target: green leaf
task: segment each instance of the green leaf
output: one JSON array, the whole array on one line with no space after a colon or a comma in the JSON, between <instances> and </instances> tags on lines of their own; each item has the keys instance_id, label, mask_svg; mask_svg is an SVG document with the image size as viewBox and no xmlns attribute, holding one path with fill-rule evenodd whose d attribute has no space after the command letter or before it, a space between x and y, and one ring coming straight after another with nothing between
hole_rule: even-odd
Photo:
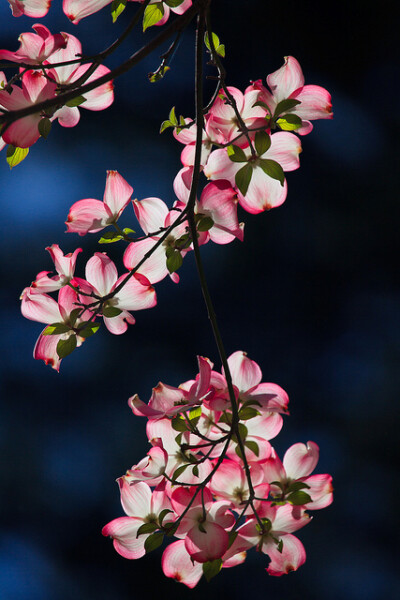
<instances>
[{"instance_id":1,"label":"green leaf","mask_svg":"<svg viewBox=\"0 0 400 600\"><path fill-rule=\"evenodd\" d=\"M16 147L10 144L9 144L7 148L6 157L7 162L11 169L16 166L20 163L25 159L29 152L29 148L22 148Z\"/></svg>"},{"instance_id":2,"label":"green leaf","mask_svg":"<svg viewBox=\"0 0 400 600\"><path fill-rule=\"evenodd\" d=\"M174 418L171 421L172 428L176 431L180 432L184 432L188 430L186 421L180 417L179 416Z\"/></svg>"},{"instance_id":3,"label":"green leaf","mask_svg":"<svg viewBox=\"0 0 400 600\"><path fill-rule=\"evenodd\" d=\"M147 28L157 24L161 20L164 15L164 8L162 2L156 2L158 3L148 5L145 10L143 20L143 32L145 32Z\"/></svg>"},{"instance_id":4,"label":"green leaf","mask_svg":"<svg viewBox=\"0 0 400 600\"><path fill-rule=\"evenodd\" d=\"M79 315L81 314L82 310L81 308L77 308L72 310L69 316L69 319L68 319L71 326L73 328Z\"/></svg>"},{"instance_id":5,"label":"green leaf","mask_svg":"<svg viewBox=\"0 0 400 600\"><path fill-rule=\"evenodd\" d=\"M238 536L238 532L236 531L230 531L229 536L229 540L228 549L230 548L237 537Z\"/></svg>"},{"instance_id":6,"label":"green leaf","mask_svg":"<svg viewBox=\"0 0 400 600\"><path fill-rule=\"evenodd\" d=\"M188 416L191 421L195 419L200 417L202 413L202 409L201 406L199 406L195 408L191 410L190 409Z\"/></svg>"},{"instance_id":7,"label":"green leaf","mask_svg":"<svg viewBox=\"0 0 400 600\"><path fill-rule=\"evenodd\" d=\"M242 406L242 411L245 407L252 406L257 406L261 407L262 406L260 402L254 399L250 399L245 401ZM275 395L272 395L272 397L275 397Z\"/></svg>"},{"instance_id":8,"label":"green leaf","mask_svg":"<svg viewBox=\"0 0 400 600\"><path fill-rule=\"evenodd\" d=\"M159 525L162 526L163 521L167 514L174 512L170 509L164 509L160 512L159 517Z\"/></svg>"},{"instance_id":9,"label":"green leaf","mask_svg":"<svg viewBox=\"0 0 400 600\"><path fill-rule=\"evenodd\" d=\"M41 136L46 139L48 136L51 130L52 124L49 118L45 117L40 120L38 126L38 130Z\"/></svg>"},{"instance_id":10,"label":"green leaf","mask_svg":"<svg viewBox=\"0 0 400 600\"><path fill-rule=\"evenodd\" d=\"M162 543L164 538L164 533L162 532L156 532L149 536L145 541L144 546L146 553L148 553L154 550L159 547Z\"/></svg>"},{"instance_id":11,"label":"green leaf","mask_svg":"<svg viewBox=\"0 0 400 600\"><path fill-rule=\"evenodd\" d=\"M252 107L256 107L259 106L267 110L268 113L271 114L271 111L269 107L265 102L261 101L258 101L254 103Z\"/></svg>"},{"instance_id":12,"label":"green leaf","mask_svg":"<svg viewBox=\"0 0 400 600\"><path fill-rule=\"evenodd\" d=\"M233 145L229 145L227 148L227 154L231 161L236 162L247 162L247 158L244 152L240 147Z\"/></svg>"},{"instance_id":13,"label":"green leaf","mask_svg":"<svg viewBox=\"0 0 400 600\"><path fill-rule=\"evenodd\" d=\"M85 338L85 339L91 336L96 333L99 329L101 324L92 322L85 322L87 323L83 326L83 328L81 324L78 333L79 336Z\"/></svg>"},{"instance_id":14,"label":"green leaf","mask_svg":"<svg viewBox=\"0 0 400 600\"><path fill-rule=\"evenodd\" d=\"M131 233L135 233L135 230L134 230L130 228L125 228L124 227L123 232L125 235L129 235Z\"/></svg>"},{"instance_id":15,"label":"green leaf","mask_svg":"<svg viewBox=\"0 0 400 600\"><path fill-rule=\"evenodd\" d=\"M180 524L170 523L166 523L164 526L165 533L167 536L171 536L174 535L179 525Z\"/></svg>"},{"instance_id":16,"label":"green leaf","mask_svg":"<svg viewBox=\"0 0 400 600\"><path fill-rule=\"evenodd\" d=\"M198 221L197 226L197 231L202 232L203 232L207 231L213 227L214 223L213 219L209 216L205 216Z\"/></svg>"},{"instance_id":17,"label":"green leaf","mask_svg":"<svg viewBox=\"0 0 400 600\"><path fill-rule=\"evenodd\" d=\"M58 335L63 334L69 331L70 331L70 327L67 325L63 323L55 323L50 325L43 331L43 335Z\"/></svg>"},{"instance_id":18,"label":"green leaf","mask_svg":"<svg viewBox=\"0 0 400 600\"><path fill-rule=\"evenodd\" d=\"M178 125L178 121L176 116L175 107L175 106L171 108L169 115L169 119L174 125Z\"/></svg>"},{"instance_id":19,"label":"green leaf","mask_svg":"<svg viewBox=\"0 0 400 600\"><path fill-rule=\"evenodd\" d=\"M116 232L112 231L107 231L109 232L105 232L99 240L98 242L99 244L112 243L117 242L123 239L123 236Z\"/></svg>"},{"instance_id":20,"label":"green leaf","mask_svg":"<svg viewBox=\"0 0 400 600\"><path fill-rule=\"evenodd\" d=\"M259 447L257 443L253 441L245 441L244 444L247 448L253 452L258 458L259 455Z\"/></svg>"},{"instance_id":21,"label":"green leaf","mask_svg":"<svg viewBox=\"0 0 400 600\"><path fill-rule=\"evenodd\" d=\"M248 420L260 415L260 412L253 408L249 406L245 406L247 407L242 407L239 412L239 419L242 420Z\"/></svg>"},{"instance_id":22,"label":"green leaf","mask_svg":"<svg viewBox=\"0 0 400 600\"><path fill-rule=\"evenodd\" d=\"M84 96L80 95L66 102L66 106L69 107L76 107L82 104L86 101L86 98Z\"/></svg>"},{"instance_id":23,"label":"green leaf","mask_svg":"<svg viewBox=\"0 0 400 600\"><path fill-rule=\"evenodd\" d=\"M259 165L266 174L270 177L279 181L283 187L285 178L284 172L280 164L273 160L269 159L259 159Z\"/></svg>"},{"instance_id":24,"label":"green leaf","mask_svg":"<svg viewBox=\"0 0 400 600\"><path fill-rule=\"evenodd\" d=\"M264 131L258 131L255 135L255 146L258 156L260 156L264 154L270 148L271 144L271 140L269 135Z\"/></svg>"},{"instance_id":25,"label":"green leaf","mask_svg":"<svg viewBox=\"0 0 400 600\"><path fill-rule=\"evenodd\" d=\"M178 446L182 445L181 444L182 438L182 433L180 433L175 437L175 441Z\"/></svg>"},{"instance_id":26,"label":"green leaf","mask_svg":"<svg viewBox=\"0 0 400 600\"><path fill-rule=\"evenodd\" d=\"M112 318L117 316L121 314L122 312L122 310L114 306L107 306L103 308L102 313L106 318Z\"/></svg>"},{"instance_id":27,"label":"green leaf","mask_svg":"<svg viewBox=\"0 0 400 600\"><path fill-rule=\"evenodd\" d=\"M161 133L167 129L167 128L171 127L175 127L175 126L170 120L167 120L163 121L160 127L160 129L159 133Z\"/></svg>"},{"instance_id":28,"label":"green leaf","mask_svg":"<svg viewBox=\"0 0 400 600\"><path fill-rule=\"evenodd\" d=\"M302 122L301 118L297 115L293 114L288 114L283 117L280 117L276 122L279 127L284 131L294 131L298 129L302 126Z\"/></svg>"},{"instance_id":29,"label":"green leaf","mask_svg":"<svg viewBox=\"0 0 400 600\"><path fill-rule=\"evenodd\" d=\"M247 192L251 179L253 172L252 166L248 162L236 173L235 177L235 181L236 185L244 197Z\"/></svg>"},{"instance_id":30,"label":"green leaf","mask_svg":"<svg viewBox=\"0 0 400 600\"><path fill-rule=\"evenodd\" d=\"M173 8L175 8L179 6L183 3L184 0L164 0L165 4L170 7Z\"/></svg>"},{"instance_id":31,"label":"green leaf","mask_svg":"<svg viewBox=\"0 0 400 600\"><path fill-rule=\"evenodd\" d=\"M193 466L192 470L192 474L196 477L198 478L199 476L199 469L197 465L196 465L194 466Z\"/></svg>"},{"instance_id":32,"label":"green leaf","mask_svg":"<svg viewBox=\"0 0 400 600\"><path fill-rule=\"evenodd\" d=\"M175 240L174 245L175 249L183 250L189 247L192 241L189 235L190 234L185 234L179 238ZM171 252L169 255L173 254Z\"/></svg>"},{"instance_id":33,"label":"green leaf","mask_svg":"<svg viewBox=\"0 0 400 600\"><path fill-rule=\"evenodd\" d=\"M307 503L312 502L310 495L303 491L299 490L290 494L287 499L290 503L296 506L307 504Z\"/></svg>"},{"instance_id":34,"label":"green leaf","mask_svg":"<svg viewBox=\"0 0 400 600\"><path fill-rule=\"evenodd\" d=\"M299 481L294 481L290 484L289 488L289 492L296 492L303 489L310 489L310 486L303 482Z\"/></svg>"},{"instance_id":35,"label":"green leaf","mask_svg":"<svg viewBox=\"0 0 400 600\"><path fill-rule=\"evenodd\" d=\"M166 263L167 268L169 272L169 273L173 273L178 270L181 266L183 262L183 260L179 250L174 250L172 254L167 258Z\"/></svg>"},{"instance_id":36,"label":"green leaf","mask_svg":"<svg viewBox=\"0 0 400 600\"><path fill-rule=\"evenodd\" d=\"M217 559L203 563L203 573L208 583L209 581L219 573L222 567L222 559Z\"/></svg>"},{"instance_id":37,"label":"green leaf","mask_svg":"<svg viewBox=\"0 0 400 600\"><path fill-rule=\"evenodd\" d=\"M186 469L189 465L190 464L185 464L183 465L182 465L176 469L175 470L172 476L172 479L176 482L180 476Z\"/></svg>"},{"instance_id":38,"label":"green leaf","mask_svg":"<svg viewBox=\"0 0 400 600\"><path fill-rule=\"evenodd\" d=\"M113 0L111 7L111 14L113 22L114 24L120 15L125 9L127 2L127 0Z\"/></svg>"},{"instance_id":39,"label":"green leaf","mask_svg":"<svg viewBox=\"0 0 400 600\"><path fill-rule=\"evenodd\" d=\"M213 45L217 54L222 57L225 57L225 47L222 43L221 45L220 42L219 37L214 33L212 33L212 37ZM209 36L207 31L204 38L204 42L207 48L211 53L212 51Z\"/></svg>"},{"instance_id":40,"label":"green leaf","mask_svg":"<svg viewBox=\"0 0 400 600\"><path fill-rule=\"evenodd\" d=\"M56 349L58 355L60 359L63 359L74 351L77 345L76 335L71 335L65 340L61 339L58 343Z\"/></svg>"},{"instance_id":41,"label":"green leaf","mask_svg":"<svg viewBox=\"0 0 400 600\"><path fill-rule=\"evenodd\" d=\"M154 83L162 79L170 68L168 65L160 65L160 66L155 72L151 72L148 74L148 78L151 83Z\"/></svg>"},{"instance_id":42,"label":"green leaf","mask_svg":"<svg viewBox=\"0 0 400 600\"><path fill-rule=\"evenodd\" d=\"M158 525L153 522L149 522L151 523L145 523L141 526L139 528L137 531L136 537L137 539L140 535L145 534L152 533L158 529Z\"/></svg>"},{"instance_id":43,"label":"green leaf","mask_svg":"<svg viewBox=\"0 0 400 600\"><path fill-rule=\"evenodd\" d=\"M238 425L239 434L241 439L244 440L246 439L248 433L248 429L247 428L244 424L240 423Z\"/></svg>"},{"instance_id":44,"label":"green leaf","mask_svg":"<svg viewBox=\"0 0 400 600\"><path fill-rule=\"evenodd\" d=\"M278 103L276 107L274 112L274 116L275 118L281 114L290 110L296 106L301 103L301 101L293 99L285 99Z\"/></svg>"}]
</instances>

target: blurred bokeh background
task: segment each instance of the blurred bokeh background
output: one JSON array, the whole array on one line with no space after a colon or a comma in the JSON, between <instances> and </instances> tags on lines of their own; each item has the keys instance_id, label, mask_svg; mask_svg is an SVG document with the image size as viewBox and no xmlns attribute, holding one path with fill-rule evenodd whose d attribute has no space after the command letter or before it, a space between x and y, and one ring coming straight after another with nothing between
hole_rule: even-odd
<instances>
[{"instance_id":1,"label":"blurred bokeh background","mask_svg":"<svg viewBox=\"0 0 400 600\"><path fill-rule=\"evenodd\" d=\"M1 359L0 480L1 484L0 599L10 600L139 600L173 594L178 600L256 597L317 600L395 600L400 592L394 552L398 471L399 362L398 189L395 179L398 148L397 32L391 14L393 4L384 0L372 10L359 0L347 3L238 1L213 1L213 27L226 45L228 83L241 89L281 67L284 55L294 55L302 66L307 83L321 84L332 93L334 121L316 122L314 132L302 140L301 169L288 175L289 195L282 207L256 217L240 212L246 223L244 243L203 247L205 264L228 354L240 348L261 365L265 381L277 382L290 394L291 413L274 445L280 453L296 441L314 440L322 449L318 472L330 472L334 476L335 502L328 509L314 513L314 521L300 533L309 559L299 571L282 578L271 578L265 573L266 557L250 551L245 565L224 571L208 585L204 580L192 591L162 576L159 550L137 562L119 557L100 531L104 524L123 513L115 480L147 453L144 419L134 418L126 402L136 392L146 401L158 380L175 385L195 376L197 353L208 357L220 368L191 255L185 259L179 286L167 280L157 285L158 307L136 314L137 324L121 337L102 331L62 363L60 375L32 358L32 350L42 325L21 318L18 297L39 271L53 268L45 247L57 242L66 253L81 245L77 274L83 275L83 264L99 247L94 236L65 235L65 221L70 205L81 198L103 198L106 169L117 169L135 188L135 197L159 196L171 205L174 200L172 182L179 167L180 146L167 131L160 137L157 130L173 104L184 116L193 116L193 26L185 32L165 80L150 85L146 74L158 68L160 50L115 83L116 102L109 110L97 113L82 110L79 126L69 130L55 125L47 141L38 141L23 164L10 171L3 151L0 156L1 238ZM50 14L42 21L54 33L62 30L80 37L85 54L95 53L114 40L137 7L132 2L113 28L108 8L74 26L68 23L61 10L61 1L54 0ZM24 17L12 19L7 0L0 0L0 48L17 49L17 37L36 21ZM144 37L137 30L107 64L113 67L143 44ZM117 259L122 248L106 248ZM135 224L132 211L124 223ZM211 95L213 82L208 82L205 93ZM145 39L159 32L154 27Z\"/></svg>"}]
</instances>

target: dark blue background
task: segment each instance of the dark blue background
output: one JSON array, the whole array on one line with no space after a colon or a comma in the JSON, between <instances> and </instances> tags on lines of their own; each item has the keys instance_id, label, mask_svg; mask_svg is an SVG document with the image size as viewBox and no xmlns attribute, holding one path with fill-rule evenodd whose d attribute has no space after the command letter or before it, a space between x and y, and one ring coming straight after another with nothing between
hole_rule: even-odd
<instances>
[{"instance_id":1,"label":"dark blue background","mask_svg":"<svg viewBox=\"0 0 400 600\"><path fill-rule=\"evenodd\" d=\"M157 84L147 83L146 74L158 67L158 52L115 82L116 100L112 108L98 114L81 109L81 123L71 131L55 125L47 142L39 140L24 163L9 172L4 152L0 155L2 320L0 454L1 507L0 592L1 600L134 600L171 594L178 598L239 599L246 595L313 600L395 600L399 592L393 533L397 515L396 468L399 372L398 195L394 176L398 146L398 121L395 29L389 2L381 2L371 11L364 2L324 4L317 2L268 3L263 0L213 2L213 27L227 47L228 83L243 90L251 79L264 78L282 65L284 55L293 54L303 67L307 82L325 86L332 94L335 120L316 122L314 133L302 139L301 169L288 175L289 194L284 206L256 217L240 212L246 223L244 244L204 247L203 254L227 352L243 349L262 366L264 380L279 383L291 396L291 414L275 444L281 454L292 442L314 440L322 448L319 470L334 475L335 502L328 510L314 512L314 521L300 533L309 558L300 571L278 579L265 574L266 557L250 551L245 565L224 571L209 585L202 581L193 592L162 576L159 551L138 561L128 561L115 553L110 540L101 537L101 527L122 513L115 479L148 452L143 421L132 415L125 401L136 391L146 401L158 380L175 386L196 374L196 353L208 356L220 367L202 300L192 256L186 257L178 287L168 280L157 285L158 306L137 315L137 324L120 338L103 331L63 362L59 375L30 356L41 325L21 318L18 296L40 270L52 268L44 246L57 242L66 253L81 245L86 253L78 257L78 274L97 247L95 236L80 238L64 234L68 209L77 199L103 196L106 169L116 169L134 186L136 197L158 196L173 204L172 182L179 165L180 146L167 131L160 137L157 130L173 104L184 116L193 116L193 27L185 33L166 79ZM44 22L54 32L64 30L81 38L84 53L94 53L112 41L137 6L131 5L113 29L107 8L74 28L63 15L57 0ZM0 11L1 48L17 49L17 36L35 22L27 18L11 19L7 1L2 0ZM144 43L139 30L108 63L112 67Z\"/></svg>"}]
</instances>

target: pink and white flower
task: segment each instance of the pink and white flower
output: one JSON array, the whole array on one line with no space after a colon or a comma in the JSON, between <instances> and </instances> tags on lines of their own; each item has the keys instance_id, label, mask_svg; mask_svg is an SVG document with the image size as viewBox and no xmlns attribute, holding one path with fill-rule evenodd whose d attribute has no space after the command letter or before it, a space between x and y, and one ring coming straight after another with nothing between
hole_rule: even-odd
<instances>
[{"instance_id":1,"label":"pink and white flower","mask_svg":"<svg viewBox=\"0 0 400 600\"><path fill-rule=\"evenodd\" d=\"M15 53L7 50L0 50L0 58L14 62L22 62L30 64L41 64L54 52L61 48L65 48L67 41L62 33L52 35L47 27L39 23L35 23L32 27L36 33L27 32L20 34L19 39L20 43L20 47Z\"/></svg>"},{"instance_id":2,"label":"pink and white flower","mask_svg":"<svg viewBox=\"0 0 400 600\"><path fill-rule=\"evenodd\" d=\"M82 236L88 233L95 233L102 230L109 225L117 222L123 211L129 203L133 192L133 189L117 171L107 171L106 183L103 201L90 198L77 201L71 207L66 221L67 231L77 233Z\"/></svg>"}]
</instances>

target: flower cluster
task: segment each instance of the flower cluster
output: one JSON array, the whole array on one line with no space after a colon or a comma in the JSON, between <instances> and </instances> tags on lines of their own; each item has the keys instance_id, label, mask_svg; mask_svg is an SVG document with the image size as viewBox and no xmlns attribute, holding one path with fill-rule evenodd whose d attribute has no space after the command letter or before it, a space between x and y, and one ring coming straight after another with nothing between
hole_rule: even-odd
<instances>
[{"instance_id":1,"label":"flower cluster","mask_svg":"<svg viewBox=\"0 0 400 600\"><path fill-rule=\"evenodd\" d=\"M302 149L300 139L291 132L306 136L312 129L311 120L332 118L331 96L324 88L314 85L304 85L304 78L300 65L294 57L287 56L283 66L266 78L269 89L262 84L261 80L252 83L243 93L233 86L223 89L207 113L203 142L201 162L206 177L214 181L226 180L237 191L239 204L248 212L255 214L280 205L286 200L287 185L284 173L299 168L299 155ZM191 119L185 119L175 130L175 137L186 146L181 155L182 168L175 179L174 188L179 199L184 202L188 199L188 182L193 169L196 127ZM169 121L166 126L174 125Z\"/></svg>"},{"instance_id":2,"label":"flower cluster","mask_svg":"<svg viewBox=\"0 0 400 600\"><path fill-rule=\"evenodd\" d=\"M66 222L67 232L81 235L100 233L99 244L125 242L123 275L105 252L97 252L86 262L84 279L74 274L80 249L65 255L57 244L48 247L57 274L42 270L22 293L21 309L24 317L46 324L35 345L34 356L59 371L60 362L100 328L100 318L112 334L123 334L136 319L130 312L154 307L157 301L154 286L168 275L178 284L178 271L187 253L194 252L210 319L224 368L218 373L209 359L198 356L198 375L176 387L159 382L146 404L136 394L128 400L133 414L147 418L147 434L151 447L147 455L118 479L124 516L113 520L103 528L103 535L112 537L116 551L126 558L136 559L162 545L166 538L176 537L163 551L162 566L165 575L194 588L203 574L208 581L222 569L242 564L251 547L269 556L268 574L281 575L297 569L305 562L305 548L293 533L311 521L308 511L324 508L332 502L332 478L327 474L311 475L319 459L319 447L313 442L292 444L281 461L271 443L281 430L288 407L289 397L279 385L263 382L260 367L239 350L226 359L202 273L199 247L211 241L223 245L244 237L244 224L239 222L238 206L255 215L283 204L288 193L285 173L299 168L300 138L312 131L311 120L332 117L330 94L322 86L306 85L299 61L288 55L282 67L268 76L265 84L260 80L252 82L243 92L226 84L220 58L226 50L209 28L206 3L182 0L130 0L141 4L129 27L133 27L143 14L143 30L166 22L171 12L181 15L190 10L177 26L198 12L198 33L207 30L204 41L218 74L217 88L206 111L196 95L196 120L176 116L174 107L160 129L172 128L175 138L185 146L181 154L182 167L174 179L175 197L171 207L159 198L132 199L133 187L116 171L108 171L103 199L87 198L76 201L70 208ZM81 43L75 36L62 32L54 35L43 25L35 24L32 32L21 34L18 51L0 50L0 57L21 68L9 81L0 72L0 115L3 126L0 150L8 143L7 156L11 166L19 163L39 137L47 137L54 119L65 127L74 127L80 120L79 107L102 111L113 102L112 73L102 63L109 50L99 54L94 62L83 62ZM63 11L74 24L110 4L111 0L63 0ZM14 16L42 17L48 12L52 0L9 0ZM120 226L119 220L130 204L143 235L135 235L135 229ZM178 40L180 29L150 82L164 75ZM123 12L128 0L113 0L111 10L113 21ZM196 44L196 65L202 64L201 45ZM201 172L209 181L196 193ZM126 36L125 32L112 46L118 45Z\"/></svg>"},{"instance_id":3,"label":"flower cluster","mask_svg":"<svg viewBox=\"0 0 400 600\"><path fill-rule=\"evenodd\" d=\"M225 374L216 372L208 358L198 357L199 372L195 379L185 382L177 388L160 383L154 389L148 405L135 395L128 400L134 415L147 417L147 436L152 447L144 458L118 479L122 506L127 516L114 519L103 528L103 535L112 537L116 551L126 558L135 559L161 545L165 538L178 538L164 549L162 564L164 574L191 587L195 586L203 574L208 580L222 568L235 566L244 562L247 550L253 547L270 557L268 574L281 575L296 569L304 563L306 555L302 542L292 534L311 521L307 510L323 509L332 502L331 478L328 474L311 475L318 462L320 448L313 442L295 444L286 451L282 463L270 442L280 432L283 422L282 414L288 414L288 395L276 384L261 382L262 374L259 366L241 351L237 351L228 358L234 399L232 403Z\"/></svg>"},{"instance_id":4,"label":"flower cluster","mask_svg":"<svg viewBox=\"0 0 400 600\"><path fill-rule=\"evenodd\" d=\"M53 36L44 25L36 24L32 26L35 32L20 34L20 48L15 52L0 49L0 59L5 59L18 64L39 65L46 67L45 72L38 69L24 69L20 77L21 87L7 82L4 73L0 72L0 109L11 111L27 108L43 101L56 98L63 90L73 88L79 80L89 83L110 72L108 68L102 65L97 65L95 71L89 75L85 75L91 67L92 63L79 64L79 58L82 54L81 43L75 36L62 32ZM77 91L77 96L65 105L46 110L39 111L13 122L4 130L0 139L0 150L8 143L12 149L26 149L33 145L40 137L47 137L50 131L52 122L56 119L63 127L74 127L79 121L80 116L78 106L94 111L102 110L110 106L114 100L113 85L111 81L101 85L81 97ZM57 66L55 65L72 61L72 64Z\"/></svg>"}]
</instances>

